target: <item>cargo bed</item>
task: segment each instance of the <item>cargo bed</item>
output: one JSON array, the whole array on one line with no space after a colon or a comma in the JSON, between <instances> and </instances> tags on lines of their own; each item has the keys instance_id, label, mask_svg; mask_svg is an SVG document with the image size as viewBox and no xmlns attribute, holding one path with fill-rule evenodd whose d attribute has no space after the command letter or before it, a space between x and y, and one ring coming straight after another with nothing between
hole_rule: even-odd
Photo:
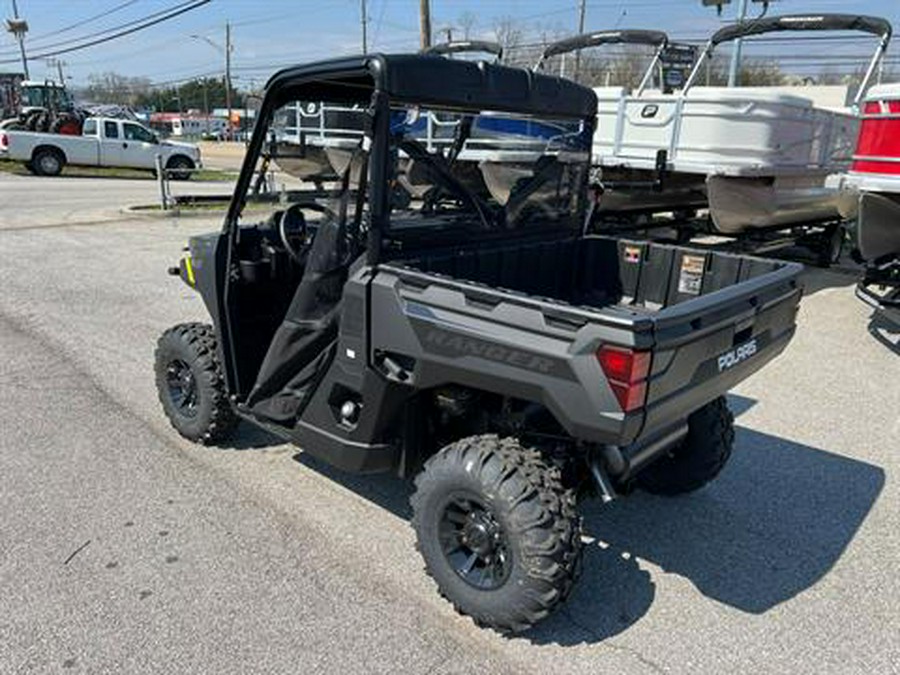
<instances>
[{"instance_id":1,"label":"cargo bed","mask_svg":"<svg viewBox=\"0 0 900 675\"><path fill-rule=\"evenodd\" d=\"M517 386L522 397L545 403L573 435L607 443L629 443L683 422L689 413L722 394L780 353L792 336L801 292L798 280L801 264L642 242L593 236L518 242L495 246L457 246L382 265L373 285L373 303L381 307L373 334L373 348L417 353L419 387L451 382L507 391ZM653 352L645 407L635 412L607 412L591 394L608 386L596 365L595 352L604 343ZM477 336L499 346L529 345L529 353L547 358L548 372L534 374L525 367L495 367L493 371L471 338ZM404 323L411 324L415 335L400 337ZM450 338L431 339L435 327ZM403 347L412 338L420 345Z\"/></svg>"}]
</instances>

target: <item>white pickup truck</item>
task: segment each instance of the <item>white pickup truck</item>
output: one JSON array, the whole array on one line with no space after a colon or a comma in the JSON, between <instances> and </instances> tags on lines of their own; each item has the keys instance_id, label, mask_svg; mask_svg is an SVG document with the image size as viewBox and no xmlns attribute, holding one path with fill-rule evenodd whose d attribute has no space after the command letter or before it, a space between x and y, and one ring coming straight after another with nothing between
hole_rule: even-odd
<instances>
[{"instance_id":1,"label":"white pickup truck","mask_svg":"<svg viewBox=\"0 0 900 675\"><path fill-rule=\"evenodd\" d=\"M77 136L12 130L0 130L0 158L23 161L28 169L37 175L58 176L66 164L101 167L119 167L155 170L157 154L161 156L162 164L169 172L169 176L176 179L190 178L190 170L201 167L199 147L193 144L160 140L154 132L133 121L112 118L94 117L85 120L81 136Z\"/></svg>"}]
</instances>

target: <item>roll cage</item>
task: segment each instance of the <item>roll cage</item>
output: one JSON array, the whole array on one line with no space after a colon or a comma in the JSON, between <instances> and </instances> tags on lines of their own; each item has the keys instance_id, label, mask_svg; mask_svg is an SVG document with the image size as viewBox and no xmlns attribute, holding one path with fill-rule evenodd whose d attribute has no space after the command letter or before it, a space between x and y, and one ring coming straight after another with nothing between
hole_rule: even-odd
<instances>
[{"instance_id":1,"label":"roll cage","mask_svg":"<svg viewBox=\"0 0 900 675\"><path fill-rule=\"evenodd\" d=\"M361 144L369 158L370 183L367 258L369 264L379 263L382 238L389 222L390 205L389 174L392 106L435 107L476 116L484 110L513 114L536 115L580 121L588 137L593 133L597 102L593 91L565 79L490 63L448 59L434 55L377 55L331 60L282 70L274 75L267 84L259 115L226 217L223 233L228 235L229 265L232 250L240 235L239 218L275 110L290 100L320 100L364 104L365 122Z\"/></svg>"}]
</instances>

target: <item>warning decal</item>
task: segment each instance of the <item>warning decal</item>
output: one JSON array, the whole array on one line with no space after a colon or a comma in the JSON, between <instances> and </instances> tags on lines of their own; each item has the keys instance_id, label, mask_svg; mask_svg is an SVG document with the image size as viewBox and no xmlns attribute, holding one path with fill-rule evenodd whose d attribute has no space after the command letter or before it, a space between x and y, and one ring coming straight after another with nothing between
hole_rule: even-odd
<instances>
[{"instance_id":1,"label":"warning decal","mask_svg":"<svg viewBox=\"0 0 900 675\"><path fill-rule=\"evenodd\" d=\"M678 292L686 294L699 295L701 291L706 259L705 256L691 255L682 256L681 269L679 277Z\"/></svg>"}]
</instances>

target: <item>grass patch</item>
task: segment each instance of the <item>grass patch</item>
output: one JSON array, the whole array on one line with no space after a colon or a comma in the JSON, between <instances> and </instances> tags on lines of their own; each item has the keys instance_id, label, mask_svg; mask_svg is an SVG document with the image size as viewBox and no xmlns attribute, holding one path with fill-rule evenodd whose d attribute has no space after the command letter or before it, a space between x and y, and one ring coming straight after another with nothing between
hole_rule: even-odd
<instances>
[{"instance_id":1,"label":"grass patch","mask_svg":"<svg viewBox=\"0 0 900 675\"><path fill-rule=\"evenodd\" d=\"M61 175L72 177L105 178L135 179L142 180L156 180L155 176L149 171L145 170L111 167L94 167L66 166ZM229 172L210 169L202 169L192 175L190 181L232 182L235 178L236 174ZM0 172L26 176L32 175L21 162L5 159L0 159Z\"/></svg>"},{"instance_id":2,"label":"grass patch","mask_svg":"<svg viewBox=\"0 0 900 675\"><path fill-rule=\"evenodd\" d=\"M230 202L227 200L216 202L202 202L183 204L179 204L170 208L165 212L172 213L207 213L226 212ZM263 204L247 204L241 213L250 214L268 213L272 211L272 206ZM154 213L163 213L161 205L157 204L150 204L131 207L132 211Z\"/></svg>"}]
</instances>

